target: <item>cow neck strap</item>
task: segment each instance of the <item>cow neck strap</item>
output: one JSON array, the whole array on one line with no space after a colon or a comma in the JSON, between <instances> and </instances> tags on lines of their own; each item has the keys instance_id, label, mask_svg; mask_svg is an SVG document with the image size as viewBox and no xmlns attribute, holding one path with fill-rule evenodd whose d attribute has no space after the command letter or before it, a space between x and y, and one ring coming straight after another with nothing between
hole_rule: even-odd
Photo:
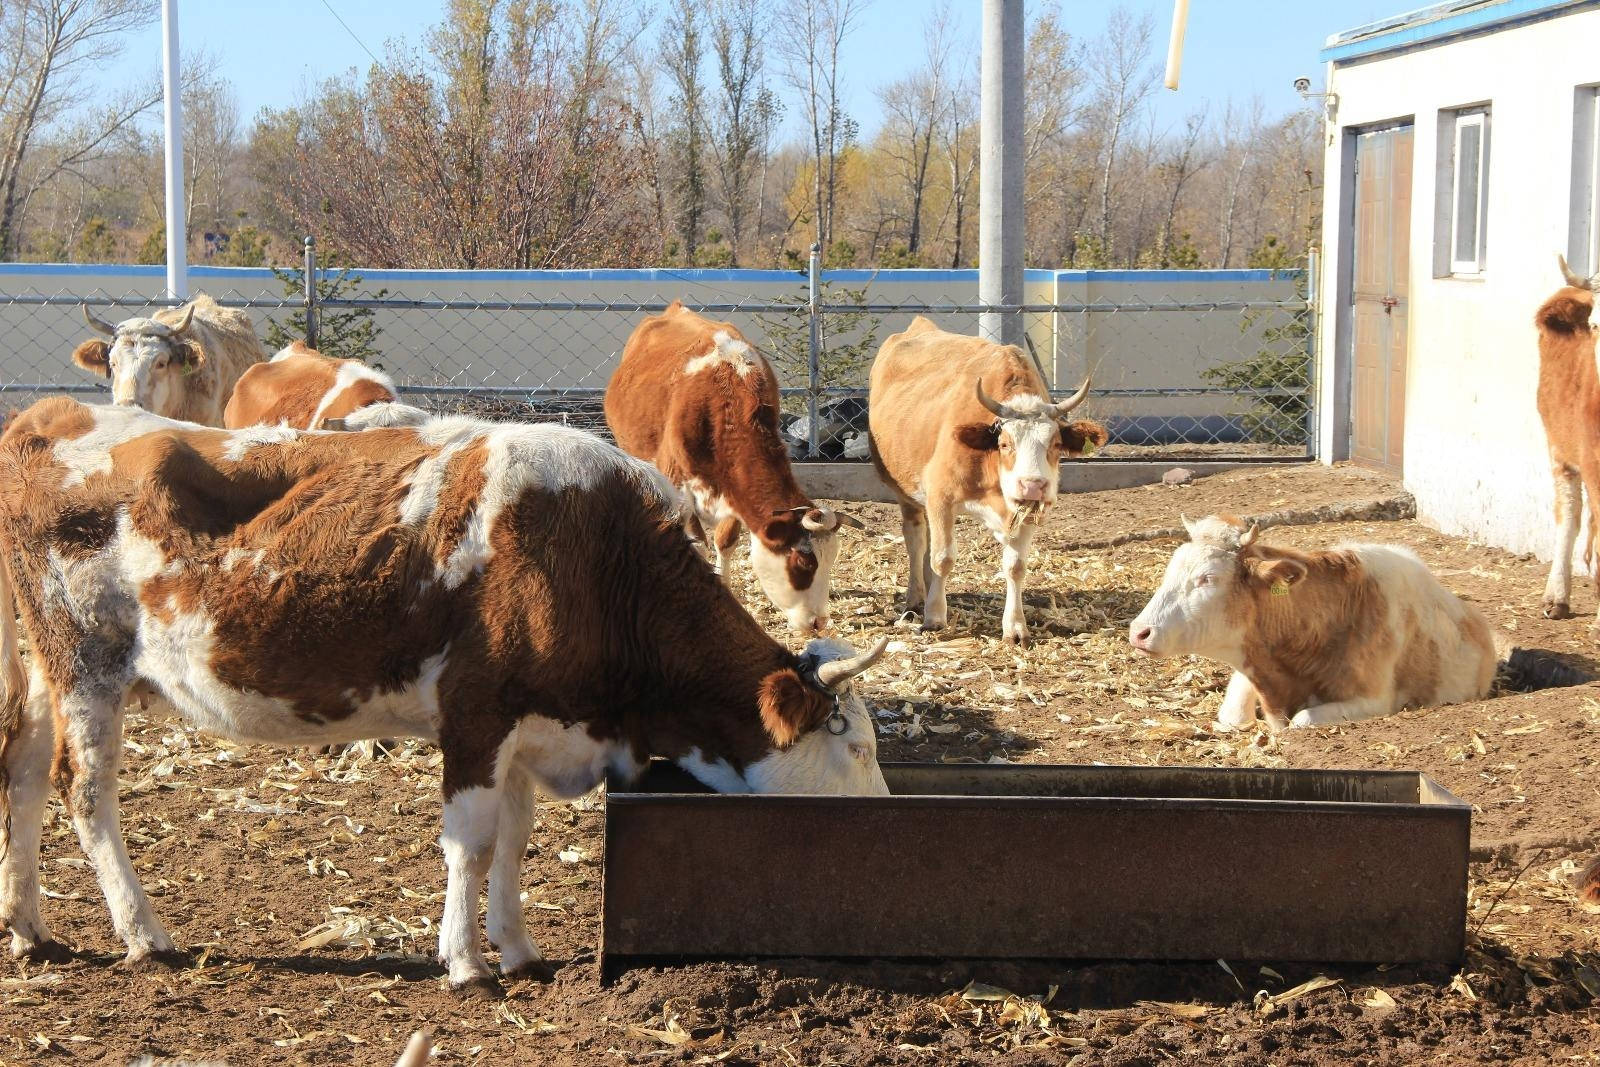
<instances>
[{"instance_id":1,"label":"cow neck strap","mask_svg":"<svg viewBox=\"0 0 1600 1067\"><path fill-rule=\"evenodd\" d=\"M820 658L810 652L801 655L797 668L798 673L810 685L829 697L832 702L832 709L825 723L829 733L835 736L843 735L848 730L848 724L841 707L842 694L823 684L819 679L818 672L821 662Z\"/></svg>"}]
</instances>

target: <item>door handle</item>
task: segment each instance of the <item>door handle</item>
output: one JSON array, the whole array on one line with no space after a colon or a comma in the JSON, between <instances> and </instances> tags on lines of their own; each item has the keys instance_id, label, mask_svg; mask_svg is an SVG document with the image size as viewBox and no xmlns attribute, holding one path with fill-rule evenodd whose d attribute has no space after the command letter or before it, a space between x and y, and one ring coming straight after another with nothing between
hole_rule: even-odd
<instances>
[{"instance_id":1,"label":"door handle","mask_svg":"<svg viewBox=\"0 0 1600 1067\"><path fill-rule=\"evenodd\" d=\"M1381 304L1386 313L1392 313L1392 310L1397 306L1399 302L1398 298L1391 296L1386 296L1382 299Z\"/></svg>"}]
</instances>

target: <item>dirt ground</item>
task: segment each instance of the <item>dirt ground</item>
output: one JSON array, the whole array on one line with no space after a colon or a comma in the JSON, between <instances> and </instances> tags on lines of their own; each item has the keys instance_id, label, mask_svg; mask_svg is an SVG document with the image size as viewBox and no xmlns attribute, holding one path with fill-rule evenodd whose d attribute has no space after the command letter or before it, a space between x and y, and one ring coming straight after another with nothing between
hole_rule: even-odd
<instances>
[{"instance_id":1,"label":"dirt ground","mask_svg":"<svg viewBox=\"0 0 1600 1067\"><path fill-rule=\"evenodd\" d=\"M596 963L603 799L543 806L525 871L526 907L545 954L562 965L554 984L514 983L503 1000L462 1000L445 989L431 954L443 895L436 751L413 743L376 759L240 746L135 716L123 776L124 822L132 852L159 914L192 957L178 968L124 971L98 887L60 809L52 807L43 863L47 916L74 954L62 963L0 963L0 1063L123 1062L140 1055L225 1059L233 1063L390 1064L413 1028L432 1027L439 1062L586 1065L667 1062L750 1064L1270 1064L1559 1063L1600 1061L1600 912L1577 901L1570 875L1600 847L1600 685L1552 689L1276 738L1211 732L1226 672L1209 662L1134 659L1124 629L1156 584L1174 542L1140 541L1097 550L1070 546L1223 510L1245 515L1393 497L1394 486L1354 469L1234 471L1179 488L1161 486L1064 498L1037 540L1027 600L1034 644L1016 651L996 641L1002 598L997 549L963 519L949 630L931 636L896 618L905 565L895 508L851 505L872 531L846 542L835 582L835 620L858 645L890 632L891 652L862 684L881 721L880 757L889 760L1421 768L1474 806L1468 960L1459 973L1411 967L1301 967L1268 960L1188 964L852 964L799 960L722 962L632 971L602 988ZM1550 623L1537 616L1545 569L1537 562L1444 537L1411 520L1280 527L1263 536L1299 547L1373 539L1411 545L1454 591L1482 606L1507 644L1553 652L1600 674L1589 626L1594 592L1575 590L1574 619ZM741 563L739 579L748 602L780 633Z\"/></svg>"}]
</instances>

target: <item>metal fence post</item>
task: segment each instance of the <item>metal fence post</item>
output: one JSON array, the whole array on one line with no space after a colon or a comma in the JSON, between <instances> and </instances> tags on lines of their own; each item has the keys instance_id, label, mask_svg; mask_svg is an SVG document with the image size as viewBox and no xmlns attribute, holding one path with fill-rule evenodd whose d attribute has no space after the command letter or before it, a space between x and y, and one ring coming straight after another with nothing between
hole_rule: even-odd
<instances>
[{"instance_id":1,"label":"metal fence post","mask_svg":"<svg viewBox=\"0 0 1600 1067\"><path fill-rule=\"evenodd\" d=\"M1307 437L1306 451L1308 458L1317 459L1319 452L1319 411L1320 401L1318 387L1317 362L1320 297L1319 289L1320 277L1319 273L1320 259L1319 249L1314 246L1308 249L1306 279L1307 321L1306 353L1308 362L1306 379L1307 399L1306 428Z\"/></svg>"},{"instance_id":2,"label":"metal fence post","mask_svg":"<svg viewBox=\"0 0 1600 1067\"><path fill-rule=\"evenodd\" d=\"M306 345L314 350L317 346L318 319L317 299L315 241L313 236L307 235L304 240L303 275Z\"/></svg>"},{"instance_id":3,"label":"metal fence post","mask_svg":"<svg viewBox=\"0 0 1600 1067\"><path fill-rule=\"evenodd\" d=\"M821 302L820 281L820 243L813 243L810 249L808 264L808 363L809 375L807 400L808 428L807 457L814 460L820 456L819 404L821 389L821 354L822 332L819 306Z\"/></svg>"}]
</instances>

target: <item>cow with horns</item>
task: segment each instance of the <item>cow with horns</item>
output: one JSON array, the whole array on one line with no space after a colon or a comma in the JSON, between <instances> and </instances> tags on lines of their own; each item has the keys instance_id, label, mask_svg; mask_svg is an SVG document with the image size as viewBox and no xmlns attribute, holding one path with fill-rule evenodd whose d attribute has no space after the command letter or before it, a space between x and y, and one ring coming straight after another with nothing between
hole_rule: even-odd
<instances>
[{"instance_id":1,"label":"cow with horns","mask_svg":"<svg viewBox=\"0 0 1600 1067\"><path fill-rule=\"evenodd\" d=\"M131 688L154 688L183 718L221 736L295 746L404 735L434 740L441 747L446 888L439 951L454 985L491 981L478 936L479 895L488 876L488 938L500 948L502 972L548 975L519 904L520 870L534 820L534 785L555 798L578 797L610 774L632 778L654 757L668 758L717 791L886 795L871 718L851 682L880 655L818 638L799 656L768 637L683 536L680 497L655 470L594 437L562 426L498 424L454 417L348 435L261 427L229 432L170 421L140 410L46 398L15 417L0 442L0 916L18 956L48 951L50 935L39 910L40 831L51 783L62 795L132 962L174 949L140 885L120 834L117 793L124 705ZM29 640L23 656L14 606Z\"/></svg>"},{"instance_id":2,"label":"cow with horns","mask_svg":"<svg viewBox=\"0 0 1600 1067\"><path fill-rule=\"evenodd\" d=\"M1008 643L1024 643L1029 635L1022 600L1028 554L1037 525L1059 494L1059 461L1091 454L1108 440L1104 426L1088 420L1067 421L1067 415L1088 397L1089 381L1065 401L1053 402L1041 375L1020 348L944 331L920 315L903 332L888 337L875 358L870 375L869 425L873 461L882 479L898 496L909 563L906 610L921 613L924 630L941 630L948 620L945 586L954 564L954 521L960 509L980 519L1002 545L1006 591L1002 634Z\"/></svg>"},{"instance_id":3,"label":"cow with horns","mask_svg":"<svg viewBox=\"0 0 1600 1067\"><path fill-rule=\"evenodd\" d=\"M83 314L87 324L110 340L93 339L80 344L71 356L78 366L109 380L115 404L137 406L166 417L213 426L222 426L225 406L237 382L250 366L268 359L249 318L242 311L220 307L211 297L201 293L183 307L158 311L153 317L133 317L114 325L97 317L84 305Z\"/></svg>"},{"instance_id":4,"label":"cow with horns","mask_svg":"<svg viewBox=\"0 0 1600 1067\"><path fill-rule=\"evenodd\" d=\"M799 633L822 632L829 626L828 594L831 571L838 555L840 526L862 527L852 516L816 505L797 485L778 426L779 394L777 378L766 360L731 323L710 321L675 301L660 314L643 320L630 336L604 397L606 420L618 444L629 453L654 463L692 504L687 523L691 536L711 544L718 572L728 578L728 558L743 526L749 529L751 566L766 596Z\"/></svg>"}]
</instances>

